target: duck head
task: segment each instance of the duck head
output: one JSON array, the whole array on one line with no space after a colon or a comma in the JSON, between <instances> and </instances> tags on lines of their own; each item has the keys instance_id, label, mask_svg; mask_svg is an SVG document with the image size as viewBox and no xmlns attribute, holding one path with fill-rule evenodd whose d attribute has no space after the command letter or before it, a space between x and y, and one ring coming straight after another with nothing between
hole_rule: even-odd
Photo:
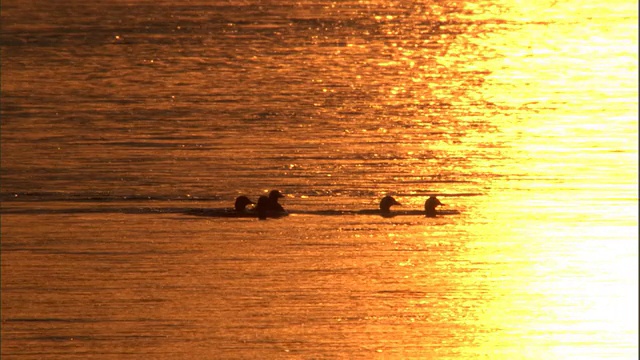
<instances>
[{"instance_id":1,"label":"duck head","mask_svg":"<svg viewBox=\"0 0 640 360\"><path fill-rule=\"evenodd\" d=\"M276 203L277 203L279 198L283 198L284 196L277 190L274 190L270 191L268 198L272 201Z\"/></svg>"}]
</instances>

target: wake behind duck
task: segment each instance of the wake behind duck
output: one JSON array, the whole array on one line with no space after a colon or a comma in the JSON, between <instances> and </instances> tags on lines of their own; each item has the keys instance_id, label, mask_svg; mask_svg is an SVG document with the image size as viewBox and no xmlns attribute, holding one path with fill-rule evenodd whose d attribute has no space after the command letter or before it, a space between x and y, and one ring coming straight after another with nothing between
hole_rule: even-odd
<instances>
[{"instance_id":1,"label":"wake behind duck","mask_svg":"<svg viewBox=\"0 0 640 360\"><path fill-rule=\"evenodd\" d=\"M189 209L184 212L190 215L204 216L217 217L233 217L237 218L248 217L257 217L257 213L255 212L255 208L247 208L248 205L254 205L255 203L245 196L238 196L235 201L233 208L223 208L201 209Z\"/></svg>"}]
</instances>

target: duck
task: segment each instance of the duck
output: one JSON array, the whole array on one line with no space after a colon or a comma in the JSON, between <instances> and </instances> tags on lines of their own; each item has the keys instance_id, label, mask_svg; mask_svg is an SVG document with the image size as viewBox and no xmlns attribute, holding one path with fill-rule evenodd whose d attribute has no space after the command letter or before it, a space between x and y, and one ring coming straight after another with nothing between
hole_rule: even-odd
<instances>
[{"instance_id":1,"label":"duck","mask_svg":"<svg viewBox=\"0 0 640 360\"><path fill-rule=\"evenodd\" d=\"M283 208L281 204L278 203L278 199L285 197L277 190L271 190L268 196L269 202L268 210L272 212L279 212L286 213L285 209Z\"/></svg>"},{"instance_id":2,"label":"duck","mask_svg":"<svg viewBox=\"0 0 640 360\"><path fill-rule=\"evenodd\" d=\"M264 220L269 217L273 218L277 218L289 215L289 213L278 203L278 199L285 196L277 190L272 190L267 197L263 195L259 197L256 205L255 210L260 220Z\"/></svg>"},{"instance_id":3,"label":"duck","mask_svg":"<svg viewBox=\"0 0 640 360\"><path fill-rule=\"evenodd\" d=\"M354 211L348 213L359 214L375 214L380 215L384 217L389 217L393 216L390 209L392 205L398 205L398 206L402 205L391 196L387 195L380 200L379 209L374 209L376 210L371 209Z\"/></svg>"},{"instance_id":4,"label":"duck","mask_svg":"<svg viewBox=\"0 0 640 360\"><path fill-rule=\"evenodd\" d=\"M437 199L435 195L431 195L425 202L425 216L428 217L436 217L437 212L436 211L436 207L439 206L444 205L446 204L441 203L439 199Z\"/></svg>"},{"instance_id":5,"label":"duck","mask_svg":"<svg viewBox=\"0 0 640 360\"><path fill-rule=\"evenodd\" d=\"M383 197L380 202L380 213L383 215L387 215L391 213L390 208L391 206L396 205L400 206L402 205L391 196L387 195L387 196Z\"/></svg>"},{"instance_id":6,"label":"duck","mask_svg":"<svg viewBox=\"0 0 640 360\"><path fill-rule=\"evenodd\" d=\"M256 204L252 201L246 196L238 196L235 201L234 208L237 214L238 213L245 213L250 210L245 207L248 205L254 205Z\"/></svg>"}]
</instances>

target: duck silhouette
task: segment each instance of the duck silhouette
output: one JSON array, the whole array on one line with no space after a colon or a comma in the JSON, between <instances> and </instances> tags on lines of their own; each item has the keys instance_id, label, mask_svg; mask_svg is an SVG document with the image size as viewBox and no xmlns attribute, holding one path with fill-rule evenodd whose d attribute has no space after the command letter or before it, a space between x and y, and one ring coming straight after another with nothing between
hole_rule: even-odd
<instances>
[{"instance_id":1,"label":"duck silhouette","mask_svg":"<svg viewBox=\"0 0 640 360\"><path fill-rule=\"evenodd\" d=\"M238 196L235 201L234 208L237 213L244 213L248 212L249 209L246 208L247 205L255 204L254 202L250 200L247 196Z\"/></svg>"},{"instance_id":2,"label":"duck silhouette","mask_svg":"<svg viewBox=\"0 0 640 360\"><path fill-rule=\"evenodd\" d=\"M391 196L387 195L380 200L379 209L375 209L360 210L351 213L358 214L375 214L380 215L384 217L392 217L393 215L390 209L392 205L398 205L398 206L402 205Z\"/></svg>"},{"instance_id":3,"label":"duck silhouette","mask_svg":"<svg viewBox=\"0 0 640 360\"><path fill-rule=\"evenodd\" d=\"M271 203L269 197L265 196L260 196L257 202L256 208L255 209L260 220L265 220L267 219L267 215L270 209Z\"/></svg>"},{"instance_id":4,"label":"duck silhouette","mask_svg":"<svg viewBox=\"0 0 640 360\"><path fill-rule=\"evenodd\" d=\"M439 199L436 198L436 196L432 195L425 202L425 213L426 217L436 217L437 214L436 207L442 205L446 205L442 203L441 203Z\"/></svg>"},{"instance_id":5,"label":"duck silhouette","mask_svg":"<svg viewBox=\"0 0 640 360\"><path fill-rule=\"evenodd\" d=\"M256 205L255 210L257 214L259 219L264 220L268 218L277 218L289 215L289 213L278 203L278 199L285 197L277 190L271 190L268 196L260 196Z\"/></svg>"},{"instance_id":6,"label":"duck silhouette","mask_svg":"<svg viewBox=\"0 0 640 360\"><path fill-rule=\"evenodd\" d=\"M400 206L402 205L391 196L387 195L387 196L383 197L380 202L380 213L383 215L389 215L391 212L390 208L392 207L390 206L396 205Z\"/></svg>"}]
</instances>

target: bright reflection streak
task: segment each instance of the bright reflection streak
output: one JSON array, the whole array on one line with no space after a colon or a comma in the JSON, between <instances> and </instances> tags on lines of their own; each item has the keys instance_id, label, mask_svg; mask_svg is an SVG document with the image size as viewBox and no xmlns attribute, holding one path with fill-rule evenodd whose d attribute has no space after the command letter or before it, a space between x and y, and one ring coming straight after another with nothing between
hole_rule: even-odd
<instances>
[{"instance_id":1,"label":"bright reflection streak","mask_svg":"<svg viewBox=\"0 0 640 360\"><path fill-rule=\"evenodd\" d=\"M460 34L445 56L436 60L439 65L459 71L485 73L483 86L460 88L477 90L461 96L476 114L486 111L484 119L497 130L485 133L473 128L457 130L468 132L462 144L425 142L424 148L436 149L470 159L478 148L494 153L495 161L489 164L473 163L475 174L492 174L490 201L473 203L473 220L468 226L470 239L462 259L476 265L458 287L465 289L488 288L487 298L475 302L477 321L468 323L493 334L485 337L479 334L481 347L464 351L497 359L525 358L596 359L611 356L611 344L637 344L638 322L638 221L637 158L638 136L637 3L621 1L601 5L580 1L558 2L501 1L499 5L487 7L485 3L466 3L474 21L485 19L484 32ZM446 87L430 87L424 91L441 100L450 98L454 90ZM418 66L424 73L412 74L411 85L427 83L431 67ZM463 125L464 114L456 114L455 121ZM487 103L506 110L497 114ZM424 121L425 128L433 129L432 121ZM409 259L399 265L406 266L416 264ZM467 115L472 125L476 115ZM620 355L628 354L628 350L622 349Z\"/></svg>"}]
</instances>

